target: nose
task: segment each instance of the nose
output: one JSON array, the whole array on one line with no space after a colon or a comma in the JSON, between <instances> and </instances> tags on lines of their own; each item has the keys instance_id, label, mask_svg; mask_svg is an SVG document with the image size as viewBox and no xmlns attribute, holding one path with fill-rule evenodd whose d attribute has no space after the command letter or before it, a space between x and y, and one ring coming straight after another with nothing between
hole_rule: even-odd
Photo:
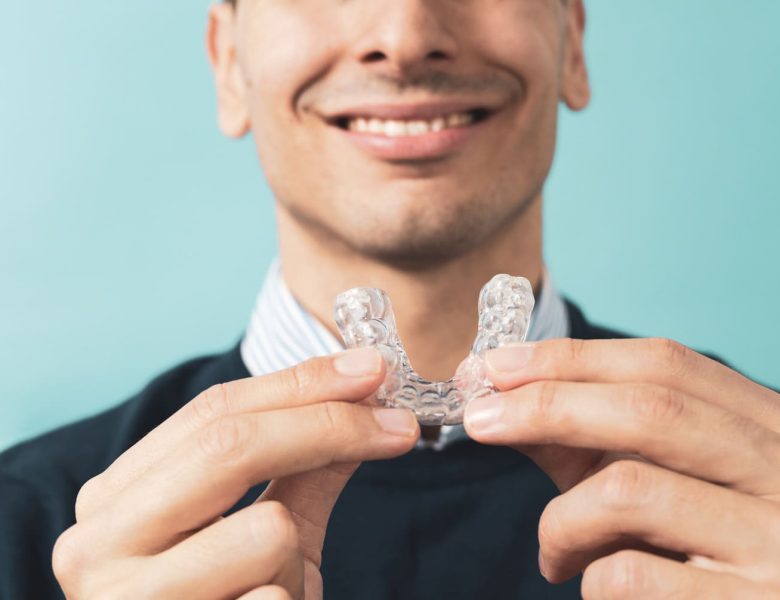
<instances>
[{"instance_id":1,"label":"nose","mask_svg":"<svg viewBox=\"0 0 780 600\"><path fill-rule=\"evenodd\" d=\"M406 73L425 63L434 62L446 62L454 58L457 50L457 42L448 25L452 26L447 4L451 4L450 0L375 0L368 3L373 7L365 12L366 24L357 46L357 58L364 64L376 63L386 70L399 73Z\"/></svg>"}]
</instances>

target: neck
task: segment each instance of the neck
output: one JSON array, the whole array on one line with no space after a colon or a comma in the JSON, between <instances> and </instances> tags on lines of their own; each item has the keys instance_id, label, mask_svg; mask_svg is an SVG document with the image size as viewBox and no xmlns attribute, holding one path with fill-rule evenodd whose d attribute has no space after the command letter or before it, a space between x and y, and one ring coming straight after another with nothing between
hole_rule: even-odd
<instances>
[{"instance_id":1,"label":"neck","mask_svg":"<svg viewBox=\"0 0 780 600\"><path fill-rule=\"evenodd\" d=\"M400 270L345 248L342 244L329 244L312 234L277 204L277 213L282 274L293 295L340 340L332 313L335 295L347 289L359 286L379 287L388 293L392 301L400 336L413 368L422 376L434 381L450 379L459 363L468 353L477 331L477 300L480 289L494 274L501 273L524 276L530 280L538 297L542 268L542 203L540 194L516 219L507 223L482 244L454 259L421 271Z\"/></svg>"}]
</instances>

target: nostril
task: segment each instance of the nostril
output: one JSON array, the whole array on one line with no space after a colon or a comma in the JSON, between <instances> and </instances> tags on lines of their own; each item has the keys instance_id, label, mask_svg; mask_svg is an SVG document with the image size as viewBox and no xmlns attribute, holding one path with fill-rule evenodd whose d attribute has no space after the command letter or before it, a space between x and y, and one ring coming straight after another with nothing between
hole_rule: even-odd
<instances>
[{"instance_id":1,"label":"nostril","mask_svg":"<svg viewBox=\"0 0 780 600\"><path fill-rule=\"evenodd\" d=\"M380 51L372 51L363 58L364 62L376 62L386 59L385 55Z\"/></svg>"}]
</instances>

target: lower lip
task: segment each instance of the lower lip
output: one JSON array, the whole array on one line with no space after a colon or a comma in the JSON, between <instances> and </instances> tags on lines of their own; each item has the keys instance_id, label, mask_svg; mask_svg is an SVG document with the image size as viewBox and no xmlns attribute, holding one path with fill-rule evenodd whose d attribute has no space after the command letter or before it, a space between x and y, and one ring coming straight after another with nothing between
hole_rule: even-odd
<instances>
[{"instance_id":1,"label":"lower lip","mask_svg":"<svg viewBox=\"0 0 780 600\"><path fill-rule=\"evenodd\" d=\"M390 160L420 160L440 158L452 153L466 144L484 125L493 115L489 115L480 120L469 124L412 136L403 136L391 137L380 134L357 132L339 128L358 148L380 158Z\"/></svg>"}]
</instances>

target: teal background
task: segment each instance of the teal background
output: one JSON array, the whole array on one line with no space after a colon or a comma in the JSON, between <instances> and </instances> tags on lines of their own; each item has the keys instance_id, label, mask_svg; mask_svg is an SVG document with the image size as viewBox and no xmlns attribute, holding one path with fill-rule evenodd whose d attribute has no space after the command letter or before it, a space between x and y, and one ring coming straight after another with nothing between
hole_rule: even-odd
<instances>
[{"instance_id":1,"label":"teal background","mask_svg":"<svg viewBox=\"0 0 780 600\"><path fill-rule=\"evenodd\" d=\"M239 339L276 242L271 201L250 140L227 141L215 126L213 89L203 47L206 1L129 2L36 0L6 4L0 47L0 375L0 447L119 402L159 372L192 355L225 349ZM780 2L769 0L595 0L589 3L587 50L594 92L592 106L582 114L563 113L558 152L546 196L546 257L560 289L582 304L592 319L639 334L669 336L699 349L715 351L751 376L780 387L776 340L780 331L779 207L780 95Z\"/></svg>"}]
</instances>

